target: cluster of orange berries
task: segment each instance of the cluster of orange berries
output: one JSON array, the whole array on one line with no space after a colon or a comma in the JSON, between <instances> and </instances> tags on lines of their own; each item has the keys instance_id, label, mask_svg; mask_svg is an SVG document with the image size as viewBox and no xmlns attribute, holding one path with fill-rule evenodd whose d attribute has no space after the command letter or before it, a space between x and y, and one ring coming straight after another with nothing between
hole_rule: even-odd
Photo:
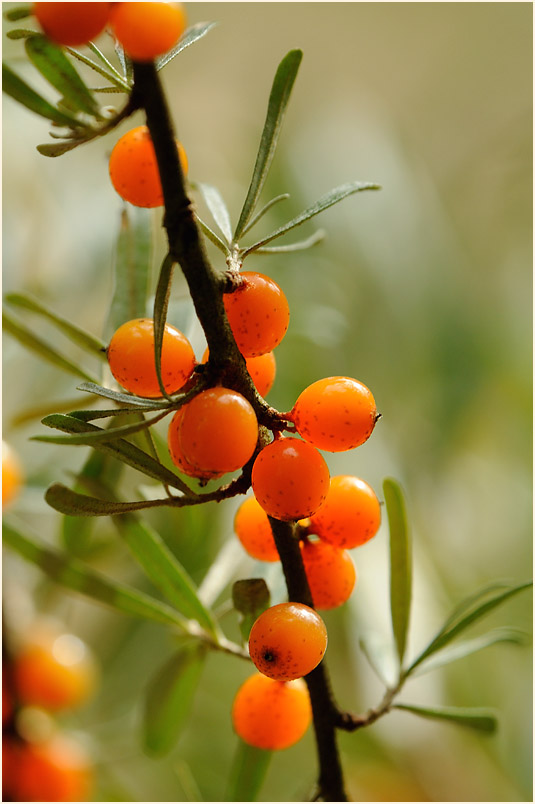
<instances>
[{"instance_id":1,"label":"cluster of orange berries","mask_svg":"<svg viewBox=\"0 0 535 804\"><path fill-rule=\"evenodd\" d=\"M63 731L53 720L54 715L79 707L89 698L95 687L97 676L96 664L86 645L79 638L47 623L34 629L8 663L4 664L2 684L2 720L3 728L2 751L2 782L3 800L24 801L89 801L93 784L92 762L86 750L80 743Z\"/></svg>"}]
</instances>

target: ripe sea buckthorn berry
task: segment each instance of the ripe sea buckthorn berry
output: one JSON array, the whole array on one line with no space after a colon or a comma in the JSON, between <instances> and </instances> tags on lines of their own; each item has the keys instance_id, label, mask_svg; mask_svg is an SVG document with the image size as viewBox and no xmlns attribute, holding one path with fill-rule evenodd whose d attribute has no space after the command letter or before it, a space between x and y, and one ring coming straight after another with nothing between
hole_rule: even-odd
<instances>
[{"instance_id":1,"label":"ripe sea buckthorn berry","mask_svg":"<svg viewBox=\"0 0 535 804\"><path fill-rule=\"evenodd\" d=\"M307 387L299 396L292 411L292 418L300 435L307 441L320 449L333 452L350 450L364 443L371 435L378 417L374 397L366 386L355 379L337 376L320 380Z\"/></svg>"},{"instance_id":2,"label":"ripe sea buckthorn berry","mask_svg":"<svg viewBox=\"0 0 535 804\"><path fill-rule=\"evenodd\" d=\"M258 424L253 408L243 396L232 390L221 387L214 387L200 393L184 406L184 412L178 430L178 442L180 450L187 462L203 472L224 474L241 468L252 456L258 439Z\"/></svg>"},{"instance_id":3,"label":"ripe sea buckthorn berry","mask_svg":"<svg viewBox=\"0 0 535 804\"><path fill-rule=\"evenodd\" d=\"M150 61L170 50L178 41L186 29L186 17L184 7L179 3L157 2L120 2L114 4L111 17L111 24L115 35L127 54L132 60L143 62Z\"/></svg>"},{"instance_id":4,"label":"ripe sea buckthorn berry","mask_svg":"<svg viewBox=\"0 0 535 804\"><path fill-rule=\"evenodd\" d=\"M279 555L276 547L271 528L267 515L254 497L249 497L238 508L234 521L234 530L246 552L253 557L262 561L274 562L279 560Z\"/></svg>"},{"instance_id":5,"label":"ripe sea buckthorn berry","mask_svg":"<svg viewBox=\"0 0 535 804\"><path fill-rule=\"evenodd\" d=\"M315 610L303 604L290 602L276 605L269 608L260 615L252 626L249 639L249 652L252 660L259 671L270 678L282 681L287 681L302 677L312 671L319 663L323 657L327 646L327 632L324 622Z\"/></svg>"},{"instance_id":6,"label":"ripe sea buckthorn berry","mask_svg":"<svg viewBox=\"0 0 535 804\"><path fill-rule=\"evenodd\" d=\"M153 398L162 396L157 377L154 350L154 332L152 319L141 318L129 321L120 326L112 337L107 352L109 367L117 382L127 390L139 396ZM191 376L196 363L193 349L189 341L181 332L170 325L166 324L163 338L161 358L161 370L163 383L167 393L172 394L179 390Z\"/></svg>"},{"instance_id":7,"label":"ripe sea buckthorn berry","mask_svg":"<svg viewBox=\"0 0 535 804\"><path fill-rule=\"evenodd\" d=\"M256 357L251 357L245 358L247 369L259 394L264 397L268 393L272 386L275 378L276 370L276 360L273 352L268 352L264 354ZM202 362L207 363L209 356L209 351L207 348L203 355Z\"/></svg>"},{"instance_id":8,"label":"ripe sea buckthorn berry","mask_svg":"<svg viewBox=\"0 0 535 804\"><path fill-rule=\"evenodd\" d=\"M75 46L85 44L98 36L104 29L108 22L112 4L108 2L35 2L33 6L33 12L42 29L48 38L63 46Z\"/></svg>"},{"instance_id":9,"label":"ripe sea buckthorn berry","mask_svg":"<svg viewBox=\"0 0 535 804\"><path fill-rule=\"evenodd\" d=\"M50 802L91 801L91 791L93 780L93 771L92 764L84 749L77 742L63 735L58 734L42 743L33 744L27 743L20 747L16 763L17 777L14 783L15 793L15 800L22 801Z\"/></svg>"},{"instance_id":10,"label":"ripe sea buckthorn berry","mask_svg":"<svg viewBox=\"0 0 535 804\"><path fill-rule=\"evenodd\" d=\"M23 647L14 659L14 679L18 698L23 705L36 706L53 711L63 710L81 705L90 697L94 690L97 678L97 670L95 662L86 645L77 637L71 634L63 633L57 634L46 629L35 633Z\"/></svg>"},{"instance_id":11,"label":"ripe sea buckthorn berry","mask_svg":"<svg viewBox=\"0 0 535 804\"><path fill-rule=\"evenodd\" d=\"M281 520L296 520L311 516L321 505L325 499L329 486L329 472L326 462L317 450L309 444L296 438L283 437L275 440L262 449L255 461L252 471L252 486L254 494L260 505L268 515Z\"/></svg>"},{"instance_id":12,"label":"ripe sea buckthorn berry","mask_svg":"<svg viewBox=\"0 0 535 804\"><path fill-rule=\"evenodd\" d=\"M221 473L202 471L191 464L184 456L179 443L179 431L184 413L185 406L176 411L171 421L168 430L168 446L171 458L174 464L186 475L202 480L215 479L221 477Z\"/></svg>"},{"instance_id":13,"label":"ripe sea buckthorn berry","mask_svg":"<svg viewBox=\"0 0 535 804\"><path fill-rule=\"evenodd\" d=\"M373 490L364 480L348 475L331 477L330 486L326 499L321 507L310 519L310 531L318 536L324 541L341 548L352 549L369 541L378 531L381 520L380 504Z\"/></svg>"},{"instance_id":14,"label":"ripe sea buckthorn berry","mask_svg":"<svg viewBox=\"0 0 535 804\"><path fill-rule=\"evenodd\" d=\"M109 175L114 188L124 200L138 207L149 208L163 206L164 202L162 187L153 143L148 128L143 125L130 130L121 137L115 145L111 153L109 163ZM177 148L183 173L186 174L188 166L186 154L182 145L177 140Z\"/></svg>"},{"instance_id":15,"label":"ripe sea buckthorn berry","mask_svg":"<svg viewBox=\"0 0 535 804\"><path fill-rule=\"evenodd\" d=\"M287 300L280 287L270 278L260 273L244 271L241 275L244 281L234 292L224 294L223 298L228 320L238 347L244 357L253 357L262 355L273 350L282 340L287 330L289 322L289 308Z\"/></svg>"},{"instance_id":16,"label":"ripe sea buckthorn berry","mask_svg":"<svg viewBox=\"0 0 535 804\"><path fill-rule=\"evenodd\" d=\"M300 679L288 682L277 681L260 674L255 674L247 679L240 687L234 699L232 710L232 720L234 728L239 737L250 745L267 750L280 750L292 746L303 737L311 722L312 714L309 696L305 682Z\"/></svg>"},{"instance_id":17,"label":"ripe sea buckthorn berry","mask_svg":"<svg viewBox=\"0 0 535 804\"><path fill-rule=\"evenodd\" d=\"M302 557L314 605L317 609L326 610L338 607L345 603L352 593L356 580L356 569L349 552L320 541L306 541L302 546Z\"/></svg>"},{"instance_id":18,"label":"ripe sea buckthorn berry","mask_svg":"<svg viewBox=\"0 0 535 804\"><path fill-rule=\"evenodd\" d=\"M9 505L19 494L23 481L23 471L19 460L14 450L4 441L2 441L2 507Z\"/></svg>"}]
</instances>

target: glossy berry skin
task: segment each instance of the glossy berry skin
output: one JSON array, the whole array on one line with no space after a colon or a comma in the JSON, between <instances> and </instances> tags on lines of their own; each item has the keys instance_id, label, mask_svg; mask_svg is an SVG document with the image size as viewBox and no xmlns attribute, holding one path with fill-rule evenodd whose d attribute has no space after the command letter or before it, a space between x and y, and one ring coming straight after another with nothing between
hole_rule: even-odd
<instances>
[{"instance_id":1,"label":"glossy berry skin","mask_svg":"<svg viewBox=\"0 0 535 804\"><path fill-rule=\"evenodd\" d=\"M247 679L240 687L234 699L232 710L232 720L235 731L248 745L267 750L281 750L292 746L302 738L310 725L312 714L310 701L306 684L300 679L288 682L282 682L271 679L261 674L255 674Z\"/></svg>"},{"instance_id":2,"label":"glossy berry skin","mask_svg":"<svg viewBox=\"0 0 535 804\"><path fill-rule=\"evenodd\" d=\"M363 545L377 534L381 521L381 510L379 501L373 490L364 480L348 475L331 477L330 486L326 500L319 510L310 519L309 530L324 541L341 548L351 549Z\"/></svg>"},{"instance_id":3,"label":"glossy berry skin","mask_svg":"<svg viewBox=\"0 0 535 804\"><path fill-rule=\"evenodd\" d=\"M141 397L155 398L162 396L157 377L154 352L154 336L152 319L143 318L129 321L120 326L111 339L107 352L109 367L117 382L127 390ZM161 360L162 378L167 393L172 394L179 390L190 377L196 364L194 353L189 340L177 329L166 323L163 339Z\"/></svg>"},{"instance_id":4,"label":"glossy berry skin","mask_svg":"<svg viewBox=\"0 0 535 804\"><path fill-rule=\"evenodd\" d=\"M130 58L135 61L148 62L169 51L178 41L186 29L186 17L184 7L179 3L155 2L120 2L114 4L111 17L111 23L114 34Z\"/></svg>"},{"instance_id":5,"label":"glossy berry skin","mask_svg":"<svg viewBox=\"0 0 535 804\"><path fill-rule=\"evenodd\" d=\"M164 202L162 187L154 148L148 128L142 125L128 131L116 143L111 153L109 163L109 175L114 188L121 198L135 206L145 208L153 208L163 206ZM187 159L183 146L177 141L177 148L183 173L186 174L188 166Z\"/></svg>"},{"instance_id":6,"label":"glossy berry skin","mask_svg":"<svg viewBox=\"0 0 535 804\"><path fill-rule=\"evenodd\" d=\"M41 802L90 801L93 782L93 768L89 758L81 746L73 740L62 735L56 735L45 742L36 744L26 743L20 747L16 761L16 779L13 784L16 800Z\"/></svg>"},{"instance_id":7,"label":"glossy berry skin","mask_svg":"<svg viewBox=\"0 0 535 804\"><path fill-rule=\"evenodd\" d=\"M257 618L251 630L249 640L249 652L252 660L259 671L270 678L281 681L292 680L306 675L316 667L323 657L327 646L327 632L324 622L314 609L302 604L290 602L276 605L267 609Z\"/></svg>"},{"instance_id":8,"label":"glossy berry skin","mask_svg":"<svg viewBox=\"0 0 535 804\"><path fill-rule=\"evenodd\" d=\"M13 667L14 681L18 699L23 705L40 707L52 711L58 711L70 709L80 706L88 700L94 691L97 678L97 670L95 662L85 644L74 635L63 633L58 634L40 630L34 634L15 657Z\"/></svg>"},{"instance_id":9,"label":"glossy berry skin","mask_svg":"<svg viewBox=\"0 0 535 804\"><path fill-rule=\"evenodd\" d=\"M2 507L5 507L12 503L19 495L23 481L23 471L19 459L11 446L2 440Z\"/></svg>"},{"instance_id":10,"label":"glossy berry skin","mask_svg":"<svg viewBox=\"0 0 535 804\"><path fill-rule=\"evenodd\" d=\"M62 46L77 46L85 44L94 39L103 32L109 20L112 4L107 2L38 2L33 4L33 12L43 31L47 37Z\"/></svg>"},{"instance_id":11,"label":"glossy berry skin","mask_svg":"<svg viewBox=\"0 0 535 804\"><path fill-rule=\"evenodd\" d=\"M170 422L168 430L168 447L171 458L174 464L185 474L191 477L203 480L215 479L221 477L221 473L202 471L190 463L185 457L182 451L179 441L179 432L185 408L185 406L176 411Z\"/></svg>"},{"instance_id":12,"label":"glossy berry skin","mask_svg":"<svg viewBox=\"0 0 535 804\"><path fill-rule=\"evenodd\" d=\"M184 407L184 413L178 429L178 442L180 450L187 462L203 472L221 474L239 469L252 457L258 438L258 424L253 408L245 398L235 391L221 387L215 387L201 392Z\"/></svg>"},{"instance_id":13,"label":"glossy berry skin","mask_svg":"<svg viewBox=\"0 0 535 804\"><path fill-rule=\"evenodd\" d=\"M315 608L322 610L332 609L343 605L349 598L354 588L357 578L355 566L349 552L320 541L307 541L302 546L302 557L313 601Z\"/></svg>"},{"instance_id":14,"label":"glossy berry skin","mask_svg":"<svg viewBox=\"0 0 535 804\"><path fill-rule=\"evenodd\" d=\"M292 411L292 418L300 435L307 441L319 449L334 452L350 450L364 443L372 433L377 419L377 412L374 397L366 386L355 379L337 376L320 380L307 387L299 396Z\"/></svg>"},{"instance_id":15,"label":"glossy berry skin","mask_svg":"<svg viewBox=\"0 0 535 804\"><path fill-rule=\"evenodd\" d=\"M281 520L296 520L311 516L321 505L325 499L329 488L329 472L326 462L317 450L309 444L296 438L284 437L275 440L261 450L254 463L252 473L252 486L254 494L260 505L268 515Z\"/></svg>"},{"instance_id":16,"label":"glossy berry skin","mask_svg":"<svg viewBox=\"0 0 535 804\"><path fill-rule=\"evenodd\" d=\"M240 506L235 516L234 523L234 530L246 552L254 558L261 561L274 562L280 560L267 515L254 497L249 497Z\"/></svg>"},{"instance_id":17,"label":"glossy berry skin","mask_svg":"<svg viewBox=\"0 0 535 804\"><path fill-rule=\"evenodd\" d=\"M252 272L242 272L243 283L234 292L224 294L223 300L230 326L239 349L245 358L259 356L271 351L281 342L288 328L290 314L287 299L279 286L270 278L260 273Z\"/></svg>"},{"instance_id":18,"label":"glossy berry skin","mask_svg":"<svg viewBox=\"0 0 535 804\"><path fill-rule=\"evenodd\" d=\"M247 369L259 394L264 398L274 383L276 372L276 360L272 351L257 357L245 358ZM203 355L202 362L207 363L209 356L209 351L207 347Z\"/></svg>"}]
</instances>

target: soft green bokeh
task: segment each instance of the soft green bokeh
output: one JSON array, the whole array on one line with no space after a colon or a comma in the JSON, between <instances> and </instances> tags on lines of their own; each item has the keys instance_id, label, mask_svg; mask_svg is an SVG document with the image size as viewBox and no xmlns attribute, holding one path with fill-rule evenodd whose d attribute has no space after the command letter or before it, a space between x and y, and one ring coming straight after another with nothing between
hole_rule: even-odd
<instances>
[{"instance_id":1,"label":"soft green bokeh","mask_svg":"<svg viewBox=\"0 0 535 804\"><path fill-rule=\"evenodd\" d=\"M409 658L422 648L458 599L495 578L521 582L531 577L532 404L532 6L526 3L198 3L187 6L190 22L217 20L219 26L165 69L164 81L179 134L188 154L191 178L217 185L236 220L247 190L275 67L288 50L299 46L305 52L264 199L288 191L292 197L276 207L258 228L259 236L294 216L328 190L349 180L377 180L383 190L355 195L295 233L296 239L324 227L328 238L304 255L252 256L246 266L270 274L285 289L291 308L291 326L277 353L278 375L269 402L288 411L304 386L326 375L354 375L372 389L382 416L370 441L354 452L326 456L332 472L362 475L380 493L384 476L396 477L405 488L414 542L413 626L408 645ZM7 555L6 612L22 628L35 610L58 615L96 648L104 667L102 691L91 707L66 720L91 738L100 768L99 800L193 800L196 786L204 800L221 800L235 746L228 712L234 692L250 670L245 662L224 655L209 656L187 729L171 757L155 761L143 756L139 734L142 690L174 646L162 627L135 623L50 588L35 570ZM495 707L502 727L491 739L394 711L371 728L340 739L350 794L356 800L531 801L531 649L498 646L411 683L401 697L406 703ZM48 141L48 125L7 98L3 107L3 291L26 292L103 338L112 283L110 266L122 208L107 176L107 158L117 134L56 159L40 157L34 145ZM43 491L53 479L68 483L86 458L87 450L34 443L28 437L44 431L37 418L16 427L13 419L28 407L82 397L73 378L41 363L4 336L4 437L19 451L29 482L13 512L52 541L58 541L58 518L43 502ZM360 581L348 606L325 616L330 638L327 657L340 705L360 712L379 702L382 692L357 645L361 635L389 639L387 524L371 543L354 552ZM219 546L232 538L233 501L226 505L157 514L149 518L199 583ZM311 732L300 745L275 757L262 795L266 801L306 800L314 777L315 749ZM106 549L92 561L100 569L146 588L125 551ZM492 615L487 625L513 625L531 631L531 594L525 594ZM172 322L191 331L199 359L204 345L179 280L171 304ZM267 573L274 603L285 594L278 569L236 559L237 578ZM4 58L36 86L42 86L22 57L23 45L4 40ZM42 337L64 344L48 325L28 316ZM233 638L240 639L232 613L221 621ZM107 540L114 531L105 520L97 522L97 533ZM160 238L158 212L153 227Z\"/></svg>"}]
</instances>

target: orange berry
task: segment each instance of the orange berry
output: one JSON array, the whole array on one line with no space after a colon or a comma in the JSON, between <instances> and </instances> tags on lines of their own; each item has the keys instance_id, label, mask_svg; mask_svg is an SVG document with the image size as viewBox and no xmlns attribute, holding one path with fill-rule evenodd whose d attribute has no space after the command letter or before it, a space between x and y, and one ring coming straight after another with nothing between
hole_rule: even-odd
<instances>
[{"instance_id":1,"label":"orange berry","mask_svg":"<svg viewBox=\"0 0 535 804\"><path fill-rule=\"evenodd\" d=\"M179 443L179 431L185 409L185 406L178 409L171 420L168 430L168 446L171 458L173 462L182 472L190 477L194 477L202 480L215 479L221 477L221 473L202 471L191 464L184 456Z\"/></svg>"},{"instance_id":2,"label":"orange berry","mask_svg":"<svg viewBox=\"0 0 535 804\"><path fill-rule=\"evenodd\" d=\"M261 450L255 461L252 471L252 487L256 499L267 514L277 519L286 520L300 519L310 516L319 508L325 499L329 486L329 471L324 459L316 449L304 441L290 437L283 437L275 440Z\"/></svg>"},{"instance_id":3,"label":"orange berry","mask_svg":"<svg viewBox=\"0 0 535 804\"><path fill-rule=\"evenodd\" d=\"M111 19L112 28L116 37L129 57L135 61L145 62L150 61L170 50L178 41L186 29L186 17L184 7L179 3L155 2L120 2L114 4Z\"/></svg>"},{"instance_id":4,"label":"orange berry","mask_svg":"<svg viewBox=\"0 0 535 804\"><path fill-rule=\"evenodd\" d=\"M276 605L269 608L260 615L252 626L249 639L249 652L252 660L259 671L270 678L282 681L292 680L304 676L313 670L323 658L327 645L327 632L324 622L315 610L303 604L290 602Z\"/></svg>"},{"instance_id":5,"label":"orange berry","mask_svg":"<svg viewBox=\"0 0 535 804\"><path fill-rule=\"evenodd\" d=\"M329 490L325 501L319 510L310 519L310 530L326 542L338 547L350 549L360 546L370 540L378 531L381 520L381 510L379 501L372 488L364 481L356 477L345 475L331 477Z\"/></svg>"},{"instance_id":6,"label":"orange berry","mask_svg":"<svg viewBox=\"0 0 535 804\"><path fill-rule=\"evenodd\" d=\"M142 125L130 130L121 137L115 145L111 153L109 163L109 173L113 186L119 195L126 201L138 207L151 208L163 206L164 202L162 187L153 143L147 126ZM182 145L177 140L177 148L183 172L186 175L188 166L186 154Z\"/></svg>"},{"instance_id":7,"label":"orange berry","mask_svg":"<svg viewBox=\"0 0 535 804\"><path fill-rule=\"evenodd\" d=\"M274 562L279 560L279 556L267 515L254 497L249 497L240 506L235 516L234 523L234 530L246 552L253 557L262 561Z\"/></svg>"},{"instance_id":8,"label":"orange berry","mask_svg":"<svg viewBox=\"0 0 535 804\"><path fill-rule=\"evenodd\" d=\"M63 633L58 634L48 630L42 630L32 635L16 656L14 662L14 680L19 701L24 705L41 707L48 710L57 711L76 707L84 703L94 691L97 677L96 664L87 647L79 638L71 634Z\"/></svg>"},{"instance_id":9,"label":"orange berry","mask_svg":"<svg viewBox=\"0 0 535 804\"><path fill-rule=\"evenodd\" d=\"M154 335L152 319L142 318L129 321L120 326L112 337L107 352L110 369L116 380L127 390L141 397L162 397L157 378L154 351ZM195 356L189 340L178 330L166 323L163 339L161 359L161 370L164 386L168 394L175 393L187 382L195 366Z\"/></svg>"},{"instance_id":10,"label":"orange berry","mask_svg":"<svg viewBox=\"0 0 535 804\"><path fill-rule=\"evenodd\" d=\"M15 800L15 791L18 774L18 767L17 765L20 747L19 746L19 741L7 736L3 736L2 741L2 801L11 801Z\"/></svg>"},{"instance_id":11,"label":"orange berry","mask_svg":"<svg viewBox=\"0 0 535 804\"><path fill-rule=\"evenodd\" d=\"M299 396L292 411L292 418L300 435L307 441L320 449L335 452L352 449L364 443L372 433L377 419L377 412L374 397L366 386L354 379L346 377L330 377L316 382L306 388Z\"/></svg>"},{"instance_id":12,"label":"orange berry","mask_svg":"<svg viewBox=\"0 0 535 804\"><path fill-rule=\"evenodd\" d=\"M276 369L276 361L273 352L268 352L260 356L245 358L247 369L253 381L258 392L264 398L271 388L275 379ZM207 347L203 355L202 362L207 363L209 356L209 351Z\"/></svg>"},{"instance_id":13,"label":"orange berry","mask_svg":"<svg viewBox=\"0 0 535 804\"><path fill-rule=\"evenodd\" d=\"M349 552L320 541L306 541L302 546L302 557L314 605L317 609L326 610L338 607L345 603L350 596L356 583L356 573L355 566Z\"/></svg>"},{"instance_id":14,"label":"orange berry","mask_svg":"<svg viewBox=\"0 0 535 804\"><path fill-rule=\"evenodd\" d=\"M23 474L20 462L14 450L4 441L2 441L2 506L4 507L10 504L19 494L23 481Z\"/></svg>"},{"instance_id":15,"label":"orange berry","mask_svg":"<svg viewBox=\"0 0 535 804\"><path fill-rule=\"evenodd\" d=\"M224 304L231 329L239 349L245 357L260 356L274 349L282 340L287 330L289 322L289 308L287 300L280 287L270 278L260 273L244 271L241 275L244 281L236 290L223 296Z\"/></svg>"},{"instance_id":16,"label":"orange berry","mask_svg":"<svg viewBox=\"0 0 535 804\"><path fill-rule=\"evenodd\" d=\"M93 776L92 765L86 753L78 743L65 736L56 735L45 742L37 744L28 743L21 747L17 759L17 778L14 782L15 800L44 802L85 801L90 800Z\"/></svg>"},{"instance_id":17,"label":"orange berry","mask_svg":"<svg viewBox=\"0 0 535 804\"><path fill-rule=\"evenodd\" d=\"M42 29L48 38L63 46L75 46L85 44L94 39L103 31L108 22L112 4L107 2L35 2L33 6L33 12Z\"/></svg>"},{"instance_id":18,"label":"orange berry","mask_svg":"<svg viewBox=\"0 0 535 804\"><path fill-rule=\"evenodd\" d=\"M255 413L249 402L237 392L221 387L214 387L200 393L184 406L184 413L178 428L178 447L188 463L206 473L216 473L221 474L239 469L252 457L258 438L258 425Z\"/></svg>"},{"instance_id":19,"label":"orange berry","mask_svg":"<svg viewBox=\"0 0 535 804\"><path fill-rule=\"evenodd\" d=\"M292 746L303 737L311 722L312 712L306 683L300 679L288 682L282 682L271 679L261 674L255 674L247 679L240 687L234 699L232 710L233 727L240 738L250 745L267 750L280 750Z\"/></svg>"}]
</instances>

